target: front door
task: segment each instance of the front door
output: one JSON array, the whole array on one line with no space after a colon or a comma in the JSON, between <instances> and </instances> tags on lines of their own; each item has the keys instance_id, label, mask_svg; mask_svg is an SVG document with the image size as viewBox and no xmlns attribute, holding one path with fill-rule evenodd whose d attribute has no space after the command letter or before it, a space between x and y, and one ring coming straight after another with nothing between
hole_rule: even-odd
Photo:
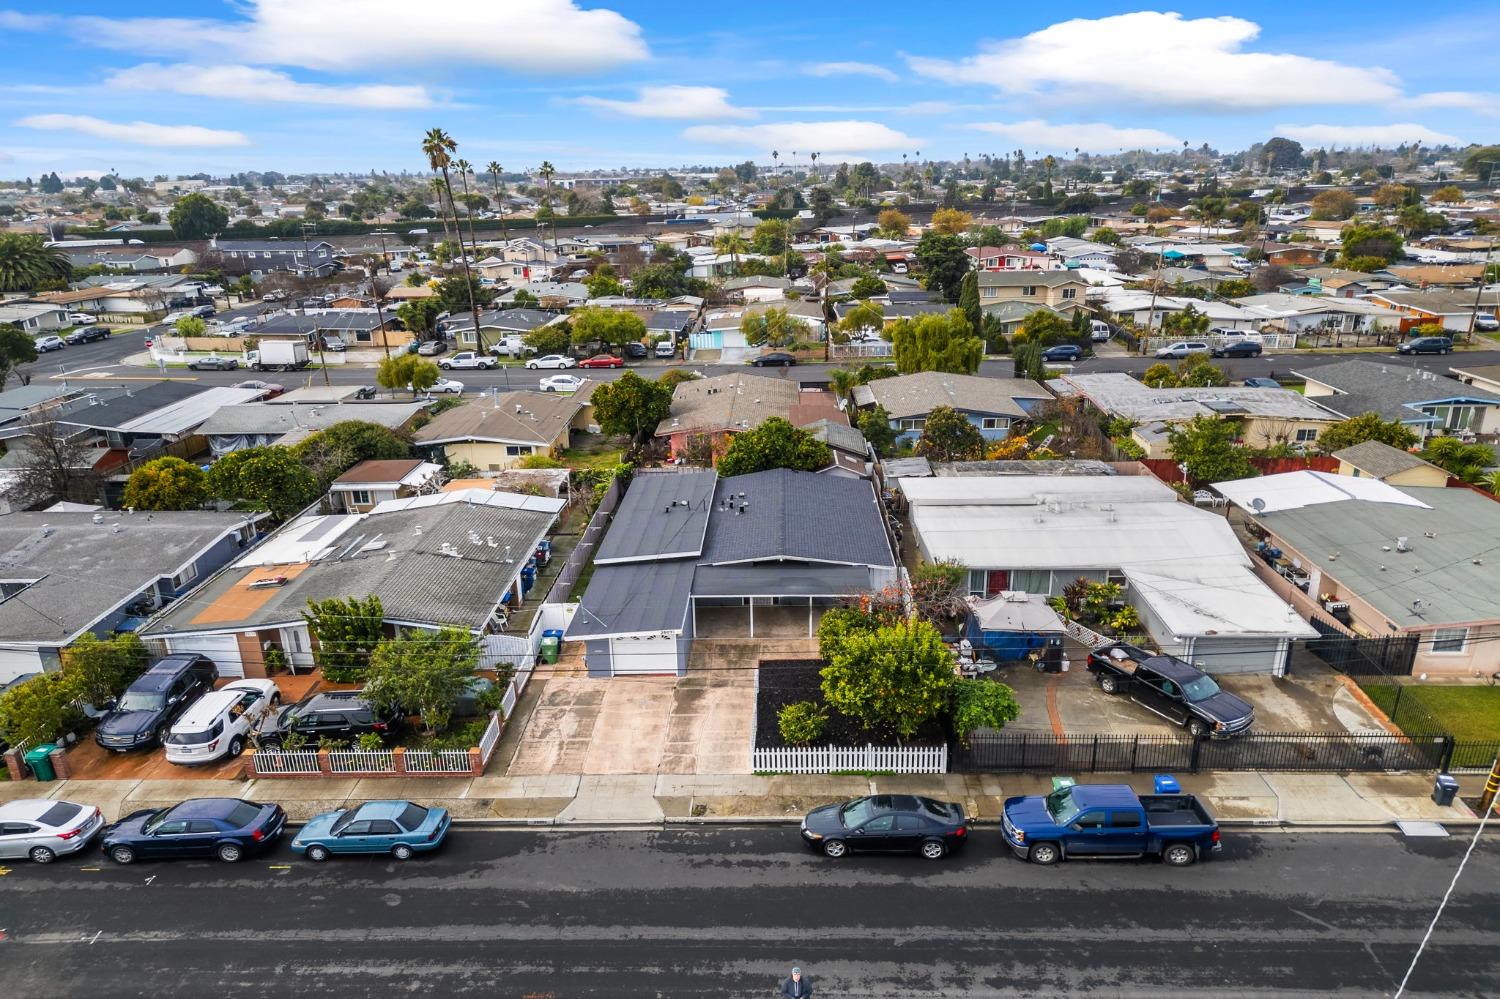
<instances>
[{"instance_id":1,"label":"front door","mask_svg":"<svg viewBox=\"0 0 1500 999\"><path fill-rule=\"evenodd\" d=\"M1010 570L988 570L986 577L986 596L993 597L1008 589L1010 585Z\"/></svg>"},{"instance_id":2,"label":"front door","mask_svg":"<svg viewBox=\"0 0 1500 999\"><path fill-rule=\"evenodd\" d=\"M892 848L891 841L895 833L894 824L895 816L887 814L872 819L858 829L850 836L849 845L856 851L869 852L884 851Z\"/></svg>"},{"instance_id":3,"label":"front door","mask_svg":"<svg viewBox=\"0 0 1500 999\"><path fill-rule=\"evenodd\" d=\"M1098 856L1110 854L1109 843L1110 832L1106 825L1106 813L1101 810L1092 810L1081 814L1069 825L1072 835L1067 845L1068 855L1085 856Z\"/></svg>"},{"instance_id":4,"label":"front door","mask_svg":"<svg viewBox=\"0 0 1500 999\"><path fill-rule=\"evenodd\" d=\"M334 852L345 853L362 853L367 851L369 847L367 842L371 823L366 820L357 820L348 824L339 834L330 846Z\"/></svg>"}]
</instances>

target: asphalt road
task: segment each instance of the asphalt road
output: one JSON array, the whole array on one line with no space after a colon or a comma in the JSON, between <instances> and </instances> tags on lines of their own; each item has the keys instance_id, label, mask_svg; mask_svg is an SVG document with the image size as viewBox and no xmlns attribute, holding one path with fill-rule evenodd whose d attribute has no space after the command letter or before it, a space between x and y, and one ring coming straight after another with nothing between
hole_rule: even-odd
<instances>
[{"instance_id":1,"label":"asphalt road","mask_svg":"<svg viewBox=\"0 0 1500 999\"><path fill-rule=\"evenodd\" d=\"M767 996L793 962L817 977L820 997L1272 996L1369 997L1392 995L1467 844L1459 839L1406 840L1385 833L1229 835L1220 858L1179 871L1148 860L1033 867L1008 856L995 829L980 829L967 852L935 863L912 857L864 857L836 863L802 850L793 828L719 828L664 831L457 831L439 853L401 864L385 859L342 859L316 866L281 849L235 866L184 861L116 867L93 852L43 868L12 860L0 882L0 994L18 997L381 997L400 995L523 997ZM1500 845L1492 840L1477 849L1407 991L1411 997L1494 997L1500 977Z\"/></svg>"}]
</instances>

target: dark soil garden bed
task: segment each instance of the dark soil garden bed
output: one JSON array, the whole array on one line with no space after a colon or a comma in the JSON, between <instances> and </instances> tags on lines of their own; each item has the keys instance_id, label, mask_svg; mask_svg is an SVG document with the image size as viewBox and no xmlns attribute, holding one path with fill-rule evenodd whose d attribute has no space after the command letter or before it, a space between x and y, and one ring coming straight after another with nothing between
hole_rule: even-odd
<instances>
[{"instance_id":1,"label":"dark soil garden bed","mask_svg":"<svg viewBox=\"0 0 1500 999\"><path fill-rule=\"evenodd\" d=\"M823 704L820 670L825 664L817 659L762 660L759 665L759 688L757 694L756 748L788 748L780 733L779 712L787 705L803 700ZM815 745L862 746L868 743L879 745L894 745L903 743L894 733L868 732L859 721L827 706L828 720L821 737ZM946 740L944 727L940 719L930 719L921 726L912 738L903 742L913 745L942 745Z\"/></svg>"}]
</instances>

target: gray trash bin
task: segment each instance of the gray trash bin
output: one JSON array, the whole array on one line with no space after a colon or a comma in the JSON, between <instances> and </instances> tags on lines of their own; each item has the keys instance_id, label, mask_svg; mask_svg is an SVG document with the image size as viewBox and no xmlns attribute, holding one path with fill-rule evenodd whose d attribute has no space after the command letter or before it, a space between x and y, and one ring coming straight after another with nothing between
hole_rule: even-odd
<instances>
[{"instance_id":1,"label":"gray trash bin","mask_svg":"<svg viewBox=\"0 0 1500 999\"><path fill-rule=\"evenodd\" d=\"M1446 774L1441 774L1436 777L1432 797L1435 804L1442 806L1452 806L1459 788L1459 783L1456 778Z\"/></svg>"}]
</instances>

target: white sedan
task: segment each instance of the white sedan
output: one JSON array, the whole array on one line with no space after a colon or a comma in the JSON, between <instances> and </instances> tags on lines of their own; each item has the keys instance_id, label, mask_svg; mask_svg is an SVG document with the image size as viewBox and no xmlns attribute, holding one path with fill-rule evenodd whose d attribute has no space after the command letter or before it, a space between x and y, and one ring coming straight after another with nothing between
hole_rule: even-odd
<instances>
[{"instance_id":1,"label":"white sedan","mask_svg":"<svg viewBox=\"0 0 1500 999\"><path fill-rule=\"evenodd\" d=\"M50 863L58 857L83 850L104 826L103 816L99 808L53 799L18 799L0 805L0 859L26 858L35 863Z\"/></svg>"},{"instance_id":2,"label":"white sedan","mask_svg":"<svg viewBox=\"0 0 1500 999\"><path fill-rule=\"evenodd\" d=\"M97 317L84 313L73 312L68 314L67 320L70 324L77 325L91 325L98 322Z\"/></svg>"},{"instance_id":3,"label":"white sedan","mask_svg":"<svg viewBox=\"0 0 1500 999\"><path fill-rule=\"evenodd\" d=\"M448 394L461 394L464 389L464 383L460 381L444 377L440 377L427 391Z\"/></svg>"},{"instance_id":4,"label":"white sedan","mask_svg":"<svg viewBox=\"0 0 1500 999\"><path fill-rule=\"evenodd\" d=\"M580 389L586 380L572 375L554 375L540 380L539 386L542 391L551 392L574 392Z\"/></svg>"},{"instance_id":5,"label":"white sedan","mask_svg":"<svg viewBox=\"0 0 1500 999\"><path fill-rule=\"evenodd\" d=\"M551 354L532 359L525 364L528 369L563 369L577 367L577 361L573 358L565 355Z\"/></svg>"}]
</instances>

